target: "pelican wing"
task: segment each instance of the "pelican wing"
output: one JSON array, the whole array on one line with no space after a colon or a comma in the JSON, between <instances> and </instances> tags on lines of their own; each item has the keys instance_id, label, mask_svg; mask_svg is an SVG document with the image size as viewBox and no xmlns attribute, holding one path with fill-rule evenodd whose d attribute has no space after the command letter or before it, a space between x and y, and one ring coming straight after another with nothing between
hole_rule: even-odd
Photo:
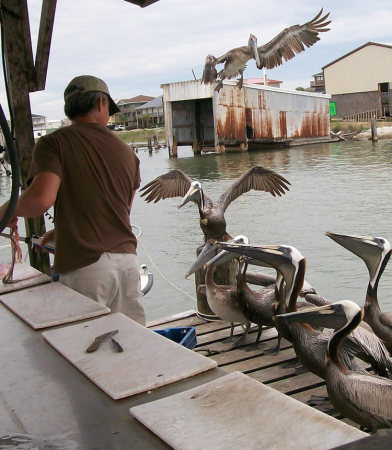
<instances>
[{"instance_id":1,"label":"pelican wing","mask_svg":"<svg viewBox=\"0 0 392 450\"><path fill-rule=\"evenodd\" d=\"M148 202L154 201L155 203L162 199L177 197L183 197L189 189L193 180L180 170L174 169L165 174L159 176L144 186L140 189L142 197L148 195L145 199Z\"/></svg>"},{"instance_id":2,"label":"pelican wing","mask_svg":"<svg viewBox=\"0 0 392 450\"><path fill-rule=\"evenodd\" d=\"M359 326L353 330L341 344L341 348L343 348L349 353L371 364L376 373L385 373L385 368L392 372L392 360L387 349L381 340L371 331L363 327Z\"/></svg>"},{"instance_id":3,"label":"pelican wing","mask_svg":"<svg viewBox=\"0 0 392 450\"><path fill-rule=\"evenodd\" d=\"M351 404L354 408L375 418L386 427L392 427L392 380L381 377L363 374L352 373L344 378L344 383L339 384L341 391L349 405Z\"/></svg>"},{"instance_id":4,"label":"pelican wing","mask_svg":"<svg viewBox=\"0 0 392 450\"><path fill-rule=\"evenodd\" d=\"M390 312L384 312L380 314L379 319L380 317L380 322L384 325L388 327L392 328L392 313Z\"/></svg>"},{"instance_id":5,"label":"pelican wing","mask_svg":"<svg viewBox=\"0 0 392 450\"><path fill-rule=\"evenodd\" d=\"M221 196L218 201L218 203L223 209L224 212L230 203L241 195L253 189L256 190L268 192L274 196L280 196L289 190L290 182L280 175L273 171L262 167L263 166L252 166L227 189Z\"/></svg>"},{"instance_id":6,"label":"pelican wing","mask_svg":"<svg viewBox=\"0 0 392 450\"><path fill-rule=\"evenodd\" d=\"M328 18L329 13L320 18L323 10L322 8L319 13L310 21L302 25L294 25L285 29L269 42L262 46L258 47L258 51L260 59L259 69L265 68L270 69L276 67L282 64L283 60L288 61L298 54L305 50L305 47L309 47L316 43L320 38L318 33L329 31L329 28L324 28L332 21L324 21Z\"/></svg>"}]
</instances>

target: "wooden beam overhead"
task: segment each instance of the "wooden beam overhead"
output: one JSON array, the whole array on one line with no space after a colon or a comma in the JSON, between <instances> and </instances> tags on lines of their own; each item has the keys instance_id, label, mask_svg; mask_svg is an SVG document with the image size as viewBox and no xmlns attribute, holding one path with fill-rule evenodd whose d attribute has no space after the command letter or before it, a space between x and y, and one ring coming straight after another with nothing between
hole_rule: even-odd
<instances>
[{"instance_id":1,"label":"wooden beam overhead","mask_svg":"<svg viewBox=\"0 0 392 450\"><path fill-rule=\"evenodd\" d=\"M133 4L137 5L143 8L148 6L160 0L124 0L126 1Z\"/></svg>"}]
</instances>

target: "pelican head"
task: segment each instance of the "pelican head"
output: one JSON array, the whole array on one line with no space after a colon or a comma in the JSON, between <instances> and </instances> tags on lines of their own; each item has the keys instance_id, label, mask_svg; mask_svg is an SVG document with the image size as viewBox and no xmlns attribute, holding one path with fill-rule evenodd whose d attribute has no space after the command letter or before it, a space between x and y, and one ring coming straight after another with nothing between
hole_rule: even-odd
<instances>
[{"instance_id":1,"label":"pelican head","mask_svg":"<svg viewBox=\"0 0 392 450\"><path fill-rule=\"evenodd\" d=\"M305 310L281 314L276 317L283 318L289 322L305 322L312 326L319 326L336 330L343 328L346 324L351 322L358 313L360 313L362 318L363 311L361 309L357 304L349 300L343 300L329 305L311 308Z\"/></svg>"},{"instance_id":2,"label":"pelican head","mask_svg":"<svg viewBox=\"0 0 392 450\"><path fill-rule=\"evenodd\" d=\"M190 201L193 201L200 205L200 206L203 211L204 204L203 206L203 201L202 188L201 183L198 181L193 181L189 189L183 198L182 198L180 203L177 208L179 209L183 206Z\"/></svg>"},{"instance_id":3,"label":"pelican head","mask_svg":"<svg viewBox=\"0 0 392 450\"><path fill-rule=\"evenodd\" d=\"M258 68L262 68L259 66L261 66L260 59L257 47L257 39L255 35L251 34L250 35L248 42L248 46L253 50L254 54L254 58L256 61L256 65Z\"/></svg>"},{"instance_id":4,"label":"pelican head","mask_svg":"<svg viewBox=\"0 0 392 450\"><path fill-rule=\"evenodd\" d=\"M221 242L217 244L218 248L224 249L247 256L253 260L260 261L266 267L273 267L281 274L289 288L288 295L290 295L294 284L295 277L298 272L300 261L304 260L303 256L295 247L284 245L259 245L233 244Z\"/></svg>"},{"instance_id":5,"label":"pelican head","mask_svg":"<svg viewBox=\"0 0 392 450\"><path fill-rule=\"evenodd\" d=\"M361 258L365 263L368 269L370 278L370 283L373 285L383 266L383 263L386 257L389 259L391 252L391 245L387 239L380 237L362 236L338 234L327 232L325 234L337 243Z\"/></svg>"},{"instance_id":6,"label":"pelican head","mask_svg":"<svg viewBox=\"0 0 392 450\"><path fill-rule=\"evenodd\" d=\"M219 265L230 262L233 258L238 257L236 253L225 250L221 250L217 255L207 262L207 266L214 266ZM249 240L247 236L243 235L236 235L230 242L229 240L230 243L239 244L249 244Z\"/></svg>"}]
</instances>

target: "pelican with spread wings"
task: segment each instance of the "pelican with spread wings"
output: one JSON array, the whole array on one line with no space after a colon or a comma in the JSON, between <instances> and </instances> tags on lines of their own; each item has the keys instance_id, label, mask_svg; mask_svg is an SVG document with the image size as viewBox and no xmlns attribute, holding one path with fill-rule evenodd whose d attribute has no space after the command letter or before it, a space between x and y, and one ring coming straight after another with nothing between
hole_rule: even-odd
<instances>
[{"instance_id":1,"label":"pelican with spread wings","mask_svg":"<svg viewBox=\"0 0 392 450\"><path fill-rule=\"evenodd\" d=\"M226 222L224 216L226 210L230 203L241 195L253 189L267 192L274 196L282 196L289 188L290 182L280 175L273 171L260 166L253 166L241 176L223 193L214 205L210 199L204 192L200 182L192 179L180 170L176 169L170 171L156 178L141 188L142 193L141 196L148 196L144 199L148 202L154 201L155 203L162 199L177 197L183 197L178 207L180 208L190 201L194 201L198 206L200 218L200 226L202 230L206 241L212 240L226 241L232 239L226 230Z\"/></svg>"},{"instance_id":2,"label":"pelican with spread wings","mask_svg":"<svg viewBox=\"0 0 392 450\"><path fill-rule=\"evenodd\" d=\"M207 55L201 82L205 84L210 84L218 80L219 82L215 88L216 92L220 90L222 86L223 80L234 78L240 75L240 79L237 86L242 89L243 79L243 73L246 67L247 62L251 59L255 59L257 68L260 69L271 69L281 65L284 59L286 61L293 59L295 55L300 53L320 40L319 33L329 31L327 27L332 21L326 21L330 13L328 13L322 17L323 9L311 20L301 25L296 25L286 28L273 39L264 45L257 47L257 38L252 33L249 38L248 45L232 49L223 55L217 58L212 55ZM218 73L216 69L216 64L224 64L223 69Z\"/></svg>"}]
</instances>

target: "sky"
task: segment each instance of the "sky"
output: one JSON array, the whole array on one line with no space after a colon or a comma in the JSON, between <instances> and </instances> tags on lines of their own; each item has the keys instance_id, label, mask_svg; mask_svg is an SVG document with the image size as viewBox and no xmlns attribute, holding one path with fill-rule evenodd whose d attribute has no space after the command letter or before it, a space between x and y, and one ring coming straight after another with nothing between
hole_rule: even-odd
<instances>
[{"instance_id":1,"label":"sky","mask_svg":"<svg viewBox=\"0 0 392 450\"><path fill-rule=\"evenodd\" d=\"M201 78L205 59L208 54L219 56L233 48L248 44L249 33L257 36L259 46L272 39L286 27L307 22L323 7L325 12L330 12L330 31L320 34L321 40L281 66L267 71L267 78L283 81L281 88L308 87L315 74L321 71L322 67L349 52L370 41L392 43L392 15L391 0L345 0L326 0L318 3L313 0L282 1L252 0L160 0L144 9L123 0L58 0L45 90L30 95L32 113L46 116L48 120L64 119L63 104L63 92L65 87L74 76L85 74L95 75L105 80L113 98L129 98L139 95L158 96L162 94L161 84ZM30 23L34 54L37 38L42 0L28 0ZM263 77L263 71L257 69L253 60L249 62L243 78ZM3 79L0 83L0 101L7 116L8 109Z\"/></svg>"}]
</instances>

